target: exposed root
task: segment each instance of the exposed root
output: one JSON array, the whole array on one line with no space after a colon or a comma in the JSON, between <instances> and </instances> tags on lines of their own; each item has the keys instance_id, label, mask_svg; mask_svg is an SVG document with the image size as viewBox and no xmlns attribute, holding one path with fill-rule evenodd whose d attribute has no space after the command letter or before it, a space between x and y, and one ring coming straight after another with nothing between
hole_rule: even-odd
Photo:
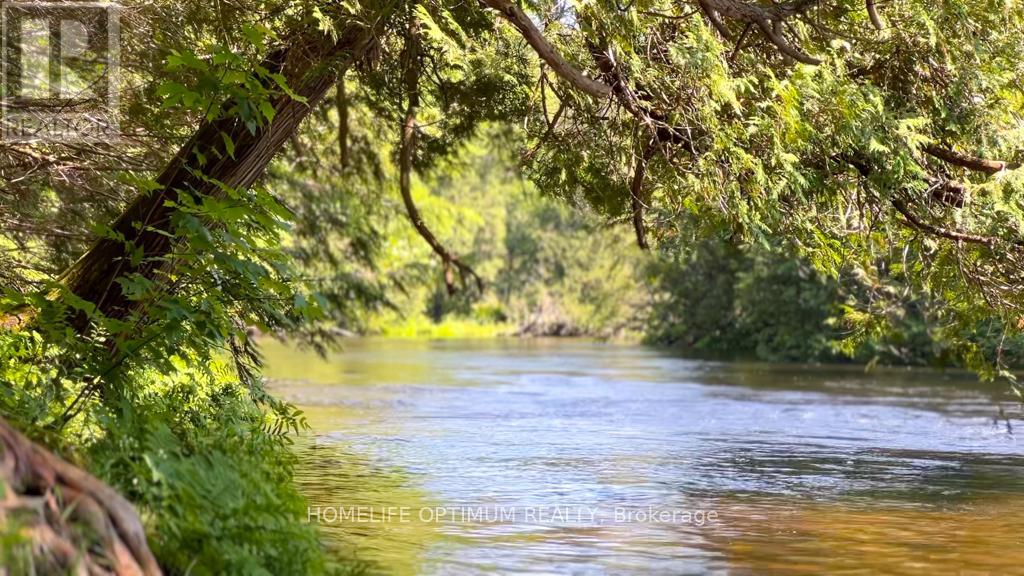
<instances>
[{"instance_id":1,"label":"exposed root","mask_svg":"<svg viewBox=\"0 0 1024 576\"><path fill-rule=\"evenodd\" d=\"M24 539L24 544L12 544L16 549L25 551L36 573L65 573L79 575L157 576L162 573L148 546L142 524L134 507L109 486L29 440L0 418L0 527Z\"/></svg>"}]
</instances>

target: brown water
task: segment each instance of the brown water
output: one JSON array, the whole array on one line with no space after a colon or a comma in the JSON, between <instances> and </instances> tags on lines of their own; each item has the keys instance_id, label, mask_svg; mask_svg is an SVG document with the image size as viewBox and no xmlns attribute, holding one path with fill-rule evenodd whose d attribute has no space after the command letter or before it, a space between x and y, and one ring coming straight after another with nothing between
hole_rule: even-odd
<instances>
[{"instance_id":1,"label":"brown water","mask_svg":"<svg viewBox=\"0 0 1024 576\"><path fill-rule=\"evenodd\" d=\"M299 479L313 506L310 516L339 557L364 560L372 574L825 574L1024 574L1024 447L998 415L1000 406L1013 422L1021 413L1002 385L980 385L968 376L906 370L864 373L861 369L704 362L681 359L642 347L574 341L441 341L354 340L325 361L272 342L265 345L274 390L303 407L315 434L297 442L303 464Z\"/></svg>"}]
</instances>

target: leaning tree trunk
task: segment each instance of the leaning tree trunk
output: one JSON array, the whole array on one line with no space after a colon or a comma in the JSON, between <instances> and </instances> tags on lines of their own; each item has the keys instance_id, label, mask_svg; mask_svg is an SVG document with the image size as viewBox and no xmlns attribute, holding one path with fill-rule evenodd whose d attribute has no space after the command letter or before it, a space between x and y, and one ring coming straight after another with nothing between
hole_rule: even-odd
<instances>
[{"instance_id":1,"label":"leaning tree trunk","mask_svg":"<svg viewBox=\"0 0 1024 576\"><path fill-rule=\"evenodd\" d=\"M272 159L295 132L311 109L336 82L337 75L365 53L379 29L360 23L351 23L340 31L335 42L316 29L304 32L284 50L272 54L263 66L281 72L289 86L304 102L283 93L274 100L275 115L273 120L253 134L239 118L231 117L203 123L171 160L156 179L160 187L154 192L139 194L111 226L114 233L97 241L61 278L71 293L95 305L98 312L107 317L120 319L128 315L134 305L123 293L116 280L130 274L138 274L155 281L174 245L172 223L175 207L166 205L180 194L221 196L221 187L248 188L261 176ZM143 259L130 258L129 245L143 251ZM88 318L80 317L74 322L80 331L87 327ZM224 135L234 144L233 154L226 151ZM198 157L208 159L208 165L199 166Z\"/></svg>"},{"instance_id":2,"label":"leaning tree trunk","mask_svg":"<svg viewBox=\"0 0 1024 576\"><path fill-rule=\"evenodd\" d=\"M123 318L132 312L133 302L124 295L116 279L135 273L157 282L176 243L172 221L175 209L167 203L182 194L220 196L222 187L247 188L259 178L278 151L294 135L303 119L336 81L337 73L361 58L374 41L376 26L352 22L341 29L334 40L314 29L303 31L288 47L273 54L263 65L284 75L287 84L304 102L284 94L274 100L275 116L269 124L251 133L237 117L203 123L157 177L158 190L139 194L111 226L114 233L99 240L60 277L69 292L95 305L98 313L110 318ZM109 486L28 440L0 418L0 537L5 529L23 531L33 565L47 573L104 574L153 576L162 573L148 547L142 524L133 506ZM89 329L88 317L74 318L74 327L81 332ZM144 258L132 260L128 246L143 250ZM233 155L225 151L224 135L234 143ZM210 160L200 168L198 157ZM382 22L382 13L369 21Z\"/></svg>"}]
</instances>

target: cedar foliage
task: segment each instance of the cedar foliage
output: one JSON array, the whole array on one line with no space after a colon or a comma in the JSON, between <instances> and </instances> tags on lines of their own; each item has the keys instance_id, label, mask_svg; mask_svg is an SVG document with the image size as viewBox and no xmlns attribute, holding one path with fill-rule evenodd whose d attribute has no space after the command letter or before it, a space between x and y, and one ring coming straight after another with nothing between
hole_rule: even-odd
<instances>
[{"instance_id":1,"label":"cedar foliage","mask_svg":"<svg viewBox=\"0 0 1024 576\"><path fill-rule=\"evenodd\" d=\"M300 525L301 503L289 480L288 433L303 428L302 414L266 393L246 327L300 333L316 344L326 328L386 304L384 289L400 279L366 275L383 240L367 218L383 206L382 185L424 173L453 155L486 124L501 123L518 132L521 171L545 194L587 208L610 222L628 222L640 245L669 254L706 237L742 246L783 246L828 279L854 273L866 289L864 303L848 306L841 319L847 347L890 328L889 304L906 284L935 304L935 321L951 334L954 353L987 376L1010 376L1000 351L955 336L986 322L1002 338L1020 331L1022 252L1021 156L1024 11L1017 0L915 0L881 5L855 0L797 0L781 3L740 0L531 3L370 0L341 2L151 2L128 8L123 34L122 140L104 143L0 143L2 323L0 342L0 412L16 426L111 482L145 511L158 558L171 573L311 573L325 568L310 527ZM327 155L324 134L349 138ZM361 133L339 123L365 113ZM403 162L397 162L403 119L407 123ZM297 182L298 196L279 194L285 181ZM454 254L434 248L451 272ZM338 91L340 74L353 91Z\"/></svg>"}]
</instances>

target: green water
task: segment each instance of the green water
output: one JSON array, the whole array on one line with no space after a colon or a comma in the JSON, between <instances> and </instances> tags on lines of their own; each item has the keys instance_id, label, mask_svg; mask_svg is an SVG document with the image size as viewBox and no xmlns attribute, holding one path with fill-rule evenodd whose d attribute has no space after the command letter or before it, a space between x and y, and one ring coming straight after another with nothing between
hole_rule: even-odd
<instances>
[{"instance_id":1,"label":"green water","mask_svg":"<svg viewBox=\"0 0 1024 576\"><path fill-rule=\"evenodd\" d=\"M1001 385L980 385L967 376L897 369L866 374L861 369L719 363L685 360L639 346L549 340L416 341L346 340L345 349L322 359L275 342L264 343L273 390L304 408L314 433L296 443L303 462L299 480L313 507L309 515L339 558L360 558L374 574L517 574L1014 573L1024 572L1024 449L998 414L1000 407L1012 421L1020 412Z\"/></svg>"}]
</instances>

